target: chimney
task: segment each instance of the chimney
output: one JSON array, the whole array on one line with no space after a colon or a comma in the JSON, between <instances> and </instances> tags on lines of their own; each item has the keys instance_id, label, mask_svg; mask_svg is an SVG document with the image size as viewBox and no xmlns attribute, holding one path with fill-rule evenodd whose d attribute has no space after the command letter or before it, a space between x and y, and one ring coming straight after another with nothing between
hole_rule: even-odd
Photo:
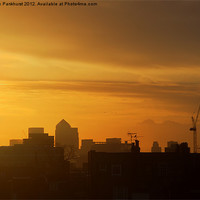
<instances>
[{"instance_id":1,"label":"chimney","mask_svg":"<svg viewBox=\"0 0 200 200\"><path fill-rule=\"evenodd\" d=\"M133 142L132 145L131 152L134 153L139 153L140 152L139 141L137 140L136 139L134 144Z\"/></svg>"}]
</instances>

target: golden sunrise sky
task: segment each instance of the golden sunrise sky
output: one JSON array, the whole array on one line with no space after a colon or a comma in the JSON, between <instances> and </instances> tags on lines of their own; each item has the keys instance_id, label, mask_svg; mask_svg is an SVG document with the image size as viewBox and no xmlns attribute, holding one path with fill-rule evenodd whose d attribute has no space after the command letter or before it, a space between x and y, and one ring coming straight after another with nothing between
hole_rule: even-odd
<instances>
[{"instance_id":1,"label":"golden sunrise sky","mask_svg":"<svg viewBox=\"0 0 200 200\"><path fill-rule=\"evenodd\" d=\"M168 140L175 140L179 142L188 141L191 148L192 134L188 130L191 124L191 115L196 111L200 101L200 1L111 1L99 1L98 6L94 7L0 7L0 145L9 145L9 139L23 138L27 136L27 127L42 126L50 135L54 135L55 127L58 122L64 118L68 122L74 127L78 127L80 139L87 138L92 138L96 141L104 141L106 137L120 137L124 140L129 140L127 133L131 131L143 136L140 139L142 151L149 151L153 141L157 140L162 147L166 146Z\"/></svg>"}]
</instances>

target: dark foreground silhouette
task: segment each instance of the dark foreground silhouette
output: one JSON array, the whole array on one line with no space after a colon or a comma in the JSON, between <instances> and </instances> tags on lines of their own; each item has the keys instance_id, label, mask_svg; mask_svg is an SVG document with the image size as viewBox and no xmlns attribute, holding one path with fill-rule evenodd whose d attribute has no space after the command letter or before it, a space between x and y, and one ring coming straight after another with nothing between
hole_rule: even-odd
<instances>
[{"instance_id":1,"label":"dark foreground silhouette","mask_svg":"<svg viewBox=\"0 0 200 200\"><path fill-rule=\"evenodd\" d=\"M70 160L65 157L66 147L54 147L54 137L44 133L43 128L33 128L29 130L29 137L23 140L22 144L16 144L13 146L0 147L0 198L3 199L200 199L200 154L194 153L190 153L190 149L186 143L179 144L176 142L170 141L165 149L165 153L161 153L158 144L154 142L153 153L141 153L138 140L131 144L123 143L117 138L107 140L107 143L96 144L94 145L92 140L83 141L88 145L89 144L97 149L108 151L106 152L100 152L96 150L89 150L88 156L86 160L80 157L74 157ZM81 167L74 162L80 160L85 161ZM117 147L119 147L123 152L117 152Z\"/></svg>"}]
</instances>

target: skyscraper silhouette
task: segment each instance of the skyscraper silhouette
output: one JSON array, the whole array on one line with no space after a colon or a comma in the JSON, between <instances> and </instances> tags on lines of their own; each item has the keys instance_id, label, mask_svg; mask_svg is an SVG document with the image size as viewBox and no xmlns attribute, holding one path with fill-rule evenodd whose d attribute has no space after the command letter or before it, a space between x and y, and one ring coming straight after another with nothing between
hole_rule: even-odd
<instances>
[{"instance_id":1,"label":"skyscraper silhouette","mask_svg":"<svg viewBox=\"0 0 200 200\"><path fill-rule=\"evenodd\" d=\"M55 146L58 147L64 147L65 151L65 155L69 158L66 159L70 159L69 156L71 157L71 156L73 157L75 152L77 152L79 147L79 143L78 128L72 128L70 124L63 119L56 125L55 138Z\"/></svg>"},{"instance_id":2,"label":"skyscraper silhouette","mask_svg":"<svg viewBox=\"0 0 200 200\"><path fill-rule=\"evenodd\" d=\"M155 142L154 140L153 145L151 148L151 152L161 152L161 148L156 140Z\"/></svg>"}]
</instances>

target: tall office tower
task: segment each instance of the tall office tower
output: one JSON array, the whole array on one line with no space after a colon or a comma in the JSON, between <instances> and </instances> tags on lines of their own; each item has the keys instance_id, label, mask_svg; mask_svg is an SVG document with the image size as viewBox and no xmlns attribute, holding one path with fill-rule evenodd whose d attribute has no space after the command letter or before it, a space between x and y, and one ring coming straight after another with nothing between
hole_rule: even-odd
<instances>
[{"instance_id":1,"label":"tall office tower","mask_svg":"<svg viewBox=\"0 0 200 200\"><path fill-rule=\"evenodd\" d=\"M55 138L55 146L58 147L64 147L65 151L65 155L67 158L65 159L72 159L67 156L70 156L71 158L71 154L74 158L74 152L77 152L79 148L79 143L78 128L72 128L70 124L68 123L63 119L56 125Z\"/></svg>"}]
</instances>

